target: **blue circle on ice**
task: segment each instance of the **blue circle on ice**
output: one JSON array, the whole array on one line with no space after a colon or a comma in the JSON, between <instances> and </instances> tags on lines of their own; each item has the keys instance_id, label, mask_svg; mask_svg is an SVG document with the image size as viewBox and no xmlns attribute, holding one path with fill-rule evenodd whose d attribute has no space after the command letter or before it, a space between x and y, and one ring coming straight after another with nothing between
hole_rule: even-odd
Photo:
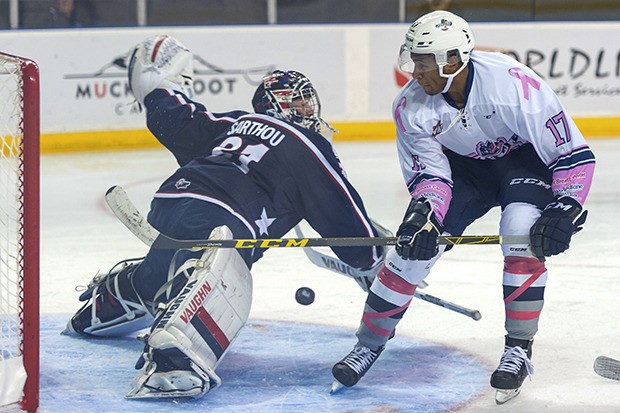
<instances>
[{"instance_id":1,"label":"blue circle on ice","mask_svg":"<svg viewBox=\"0 0 620 413\"><path fill-rule=\"evenodd\" d=\"M267 412L271 413L324 412L340 413L355 411L425 413L441 412L456 409L488 391L489 372L482 362L471 355L436 344L398 336L392 339L374 366L356 386L330 395L332 379L331 366L350 351L355 341L354 331L340 327L277 321L250 320L217 368L223 384L199 399L129 400L124 399L137 373L132 367L141 354L142 344L134 338L110 339L87 339L58 335L68 318L43 316L41 323L41 379L40 410L48 412L130 412L169 413L173 411L223 413Z\"/></svg>"}]
</instances>

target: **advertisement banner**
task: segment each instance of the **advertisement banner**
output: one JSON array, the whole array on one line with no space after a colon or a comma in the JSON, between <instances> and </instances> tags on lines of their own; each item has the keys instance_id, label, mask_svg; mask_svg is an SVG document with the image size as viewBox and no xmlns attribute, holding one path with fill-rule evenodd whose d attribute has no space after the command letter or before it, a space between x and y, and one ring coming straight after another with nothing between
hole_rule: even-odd
<instances>
[{"instance_id":1,"label":"advertisement banner","mask_svg":"<svg viewBox=\"0 0 620 413\"><path fill-rule=\"evenodd\" d=\"M5 52L31 58L38 63L41 75L41 128L43 133L132 129L145 128L144 115L138 111L128 86L126 67L130 49L141 40L153 35L167 34L175 37L193 52L195 72L194 83L196 98L214 112L238 109L251 110L251 98L263 75L277 68L289 68L301 71L312 79L333 112L340 114L345 113L344 100L345 93L342 70L327 70L327 65L336 68L344 67L344 30L317 29L308 27L278 28L237 27L233 28L90 29L7 32L0 33L0 41Z\"/></svg>"},{"instance_id":2,"label":"advertisement banner","mask_svg":"<svg viewBox=\"0 0 620 413\"><path fill-rule=\"evenodd\" d=\"M65 134L92 132L109 133L145 129L144 115L133 101L127 82L126 67L130 49L144 38L160 34L173 35L194 53L196 99L215 112L243 109L250 110L250 100L262 76L272 70L285 68L301 71L312 80L320 95L324 117L330 121L346 125L361 124L372 127L378 125L384 129L391 121L391 104L398 91L409 78L397 68L398 52L409 24L379 24L375 25L311 25L178 27L38 30L0 32L1 51L33 59L39 64L41 76L41 131L44 136L51 134L58 140ZM501 51L529 65L555 89L574 118L620 118L620 46L614 41L620 33L620 22L589 23L472 23L478 49Z\"/></svg>"},{"instance_id":3,"label":"advertisement banner","mask_svg":"<svg viewBox=\"0 0 620 413\"><path fill-rule=\"evenodd\" d=\"M620 44L611 40L620 37L620 22L605 22L573 23L560 22L556 23L471 23L476 42L476 49L503 52L528 65L556 91L569 112L575 117L600 117L620 115ZM399 46L403 43L408 24L397 29L393 27L382 27L370 28L370 79L385 79L386 62L391 62L392 83L370 82L371 93L370 112L379 114L385 106L396 94L398 89L410 78L398 70L397 55Z\"/></svg>"}]
</instances>

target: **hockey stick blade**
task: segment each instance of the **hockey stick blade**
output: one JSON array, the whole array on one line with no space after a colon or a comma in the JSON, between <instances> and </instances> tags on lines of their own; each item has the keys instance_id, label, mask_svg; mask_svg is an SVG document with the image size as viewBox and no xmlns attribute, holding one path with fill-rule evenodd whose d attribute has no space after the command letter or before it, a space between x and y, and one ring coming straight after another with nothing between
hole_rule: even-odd
<instances>
[{"instance_id":1,"label":"hockey stick blade","mask_svg":"<svg viewBox=\"0 0 620 413\"><path fill-rule=\"evenodd\" d=\"M602 377L613 380L620 381L620 361L609 357L603 356L599 356L595 359L593 368L596 373Z\"/></svg>"},{"instance_id":2,"label":"hockey stick blade","mask_svg":"<svg viewBox=\"0 0 620 413\"><path fill-rule=\"evenodd\" d=\"M121 186L114 186L108 190L105 197L108 205L123 224L135 235L146 244L156 249L195 249L218 248L279 248L302 247L353 247L387 245L396 245L397 237L391 237L305 238L249 239L214 240L181 240L172 238L160 233L147 222L131 201ZM464 245L519 244L529 244L529 235L519 236L473 235L469 236L439 236L439 244Z\"/></svg>"},{"instance_id":3,"label":"hockey stick blade","mask_svg":"<svg viewBox=\"0 0 620 413\"><path fill-rule=\"evenodd\" d=\"M152 246L160 234L157 230L150 225L131 201L123 188L119 186L114 186L109 188L105 195L105 199L108 206L115 215L134 235L148 246Z\"/></svg>"},{"instance_id":4,"label":"hockey stick blade","mask_svg":"<svg viewBox=\"0 0 620 413\"><path fill-rule=\"evenodd\" d=\"M364 278L376 276L377 271L373 272L369 270L363 270L355 268L334 257L328 255L306 246L303 250L309 260L317 266L343 275L352 278ZM293 228L298 238L304 238L304 235L299 225L298 225ZM423 289L429 285L424 281L421 281L417 288Z\"/></svg>"},{"instance_id":5,"label":"hockey stick blade","mask_svg":"<svg viewBox=\"0 0 620 413\"><path fill-rule=\"evenodd\" d=\"M336 258L327 255L308 247L303 249L307 257L314 265L340 274L351 278L368 276L369 271L363 271L350 266ZM413 297L469 317L476 321L481 319L481 313L475 309L470 309L434 296L416 290ZM296 226L294 229L297 237L303 237L303 233L300 227ZM418 287L423 288L428 286L423 280Z\"/></svg>"}]
</instances>

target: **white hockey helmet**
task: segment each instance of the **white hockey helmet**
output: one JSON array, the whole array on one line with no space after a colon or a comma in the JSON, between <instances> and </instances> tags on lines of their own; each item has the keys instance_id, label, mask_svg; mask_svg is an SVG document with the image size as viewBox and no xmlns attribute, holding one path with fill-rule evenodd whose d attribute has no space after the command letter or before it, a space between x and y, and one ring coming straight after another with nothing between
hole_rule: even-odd
<instances>
[{"instance_id":1,"label":"white hockey helmet","mask_svg":"<svg viewBox=\"0 0 620 413\"><path fill-rule=\"evenodd\" d=\"M475 44L474 36L466 20L450 12L441 10L429 13L421 17L410 26L405 38L405 42L401 48L401 67L405 70L413 72L409 53L420 54L433 54L439 68L439 72L442 77L453 77L465 67ZM463 65L457 73L450 75L444 74L443 69L448 62L449 57L456 54ZM403 66L410 68L412 70L407 70Z\"/></svg>"}]
</instances>

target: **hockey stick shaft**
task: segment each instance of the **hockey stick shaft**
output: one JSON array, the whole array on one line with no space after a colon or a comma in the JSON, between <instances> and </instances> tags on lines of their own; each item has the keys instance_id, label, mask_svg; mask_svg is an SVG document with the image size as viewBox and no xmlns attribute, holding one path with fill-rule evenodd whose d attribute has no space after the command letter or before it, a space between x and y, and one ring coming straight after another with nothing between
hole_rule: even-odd
<instances>
[{"instance_id":1,"label":"hockey stick shaft","mask_svg":"<svg viewBox=\"0 0 620 413\"><path fill-rule=\"evenodd\" d=\"M279 248L302 247L359 247L363 246L396 245L397 237L304 238L249 239L211 240L181 240L172 238L160 233L148 223L131 201L121 186L114 186L108 190L105 197L108 205L120 221L135 235L146 244L157 249L195 249L218 248ZM529 244L529 235L517 236L477 235L469 236L439 236L439 244L454 245L480 245L503 244Z\"/></svg>"},{"instance_id":2,"label":"hockey stick shaft","mask_svg":"<svg viewBox=\"0 0 620 413\"><path fill-rule=\"evenodd\" d=\"M428 294L416 291L414 294L415 297L423 300L430 303L452 311L461 314L465 315L472 319L476 321L480 320L482 318L481 314L478 310L474 309L470 309L459 305Z\"/></svg>"}]
</instances>

